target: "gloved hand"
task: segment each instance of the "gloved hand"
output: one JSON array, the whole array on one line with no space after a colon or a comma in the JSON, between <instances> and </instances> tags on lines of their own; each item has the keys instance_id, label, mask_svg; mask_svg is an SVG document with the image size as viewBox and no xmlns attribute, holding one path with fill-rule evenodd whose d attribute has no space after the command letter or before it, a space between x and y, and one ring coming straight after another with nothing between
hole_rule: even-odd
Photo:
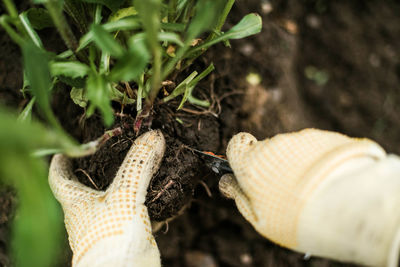
<instances>
[{"instance_id":1,"label":"gloved hand","mask_svg":"<svg viewBox=\"0 0 400 267\"><path fill-rule=\"evenodd\" d=\"M239 133L230 140L227 150L227 156L235 175L228 174L222 177L219 184L220 191L226 196L234 199L239 210L260 234L274 242L296 251L338 260L376 266L397 266L400 242L400 158L393 155L388 156L380 146L371 140L350 138L342 134L313 129L308 129L298 132L278 135L270 139L258 142L251 134Z\"/></svg>"},{"instance_id":2,"label":"gloved hand","mask_svg":"<svg viewBox=\"0 0 400 267\"><path fill-rule=\"evenodd\" d=\"M102 192L91 189L77 182L69 159L62 155L55 155L51 163L49 177L49 182L54 195L61 204L64 211L66 228L69 236L69 242L73 252L72 266L80 267L85 266L89 267L110 266L114 267L127 266L160 266L160 257L157 245L153 237L147 209L144 204L148 185L153 175L158 169L165 150L165 141L161 131L150 131L137 138L127 154L113 182L106 191Z\"/></svg>"}]
</instances>

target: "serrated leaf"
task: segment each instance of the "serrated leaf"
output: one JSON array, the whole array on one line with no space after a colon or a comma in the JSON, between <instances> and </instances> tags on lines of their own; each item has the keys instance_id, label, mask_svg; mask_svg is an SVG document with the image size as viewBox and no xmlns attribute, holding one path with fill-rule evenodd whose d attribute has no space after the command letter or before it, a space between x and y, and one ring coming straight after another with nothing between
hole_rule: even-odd
<instances>
[{"instance_id":1,"label":"serrated leaf","mask_svg":"<svg viewBox=\"0 0 400 267\"><path fill-rule=\"evenodd\" d=\"M115 12L125 1L126 0L82 0L85 2L99 4L103 5L107 7L111 10Z\"/></svg>"},{"instance_id":2,"label":"serrated leaf","mask_svg":"<svg viewBox=\"0 0 400 267\"><path fill-rule=\"evenodd\" d=\"M37 30L40 30L45 28L54 27L54 24L47 10L43 8L31 8L26 11L25 12L33 28Z\"/></svg>"},{"instance_id":3,"label":"serrated leaf","mask_svg":"<svg viewBox=\"0 0 400 267\"><path fill-rule=\"evenodd\" d=\"M79 77L83 78L87 75L90 69L88 66L80 62L76 61L69 61L67 62L51 62L50 65L50 71L53 76L63 76L68 77L74 79Z\"/></svg>"},{"instance_id":4,"label":"serrated leaf","mask_svg":"<svg viewBox=\"0 0 400 267\"><path fill-rule=\"evenodd\" d=\"M85 93L83 88L74 88L76 87L72 88L70 92L70 96L74 103L78 105L83 108L85 108L87 105L88 100Z\"/></svg>"},{"instance_id":5,"label":"serrated leaf","mask_svg":"<svg viewBox=\"0 0 400 267\"><path fill-rule=\"evenodd\" d=\"M110 126L114 120L113 111L110 100L110 84L106 81L105 77L93 72L89 74L86 84L87 97L90 102L89 107L87 111L87 116L91 116L96 108L99 109L103 116L103 119L106 125L106 126Z\"/></svg>"},{"instance_id":6,"label":"serrated leaf","mask_svg":"<svg viewBox=\"0 0 400 267\"><path fill-rule=\"evenodd\" d=\"M98 47L104 52L110 54L110 55L119 58L117 57L122 57L124 54L124 49L102 26L93 24L91 27L91 31L93 34L93 40Z\"/></svg>"}]
</instances>

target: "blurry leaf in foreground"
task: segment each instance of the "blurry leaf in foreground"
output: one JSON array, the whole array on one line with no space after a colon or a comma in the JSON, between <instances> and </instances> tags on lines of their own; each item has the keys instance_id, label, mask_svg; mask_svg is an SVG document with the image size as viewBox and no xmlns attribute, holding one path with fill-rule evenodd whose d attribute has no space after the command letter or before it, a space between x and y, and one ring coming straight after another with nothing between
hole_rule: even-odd
<instances>
[{"instance_id":1,"label":"blurry leaf in foreground","mask_svg":"<svg viewBox=\"0 0 400 267\"><path fill-rule=\"evenodd\" d=\"M49 267L54 265L59 252L59 247L63 225L61 211L49 188L47 181L47 170L48 166L40 159L30 156L33 150L42 146L49 146L53 145L57 142L55 137L38 124L30 123L17 122L16 117L0 108L0 152L0 177L3 183L9 184L15 187L17 191L18 205L15 218L12 229L12 252L17 266L32 266Z\"/></svg>"},{"instance_id":2,"label":"blurry leaf in foreground","mask_svg":"<svg viewBox=\"0 0 400 267\"><path fill-rule=\"evenodd\" d=\"M48 64L48 57L46 53L30 42L26 42L23 46L22 49L24 61L24 66L27 77L30 83L30 87L33 93L36 97L36 101L42 110L46 115L51 111L49 97L52 85L49 67Z\"/></svg>"},{"instance_id":3,"label":"blurry leaf in foreground","mask_svg":"<svg viewBox=\"0 0 400 267\"><path fill-rule=\"evenodd\" d=\"M150 54L146 47L145 38L138 39L132 38L129 41L129 49L125 56L119 59L115 66L113 68L110 74L110 79L117 82L120 81L130 81L140 76L144 71L146 66L150 59Z\"/></svg>"},{"instance_id":4,"label":"blurry leaf in foreground","mask_svg":"<svg viewBox=\"0 0 400 267\"><path fill-rule=\"evenodd\" d=\"M105 77L97 73L93 72L89 74L86 85L87 93L87 98L89 99L90 103L89 107L86 113L88 117L92 115L97 107L100 110L103 116L104 121L107 126L110 126L113 122L114 118L113 111L110 100L110 85L105 79Z\"/></svg>"},{"instance_id":5,"label":"blurry leaf in foreground","mask_svg":"<svg viewBox=\"0 0 400 267\"><path fill-rule=\"evenodd\" d=\"M93 39L95 43L102 51L111 55L111 56L118 57L122 57L124 54L124 50L122 46L101 26L93 24L91 27L91 31L93 34Z\"/></svg>"},{"instance_id":6,"label":"blurry leaf in foreground","mask_svg":"<svg viewBox=\"0 0 400 267\"><path fill-rule=\"evenodd\" d=\"M70 61L66 62L51 62L50 65L50 69L51 73L53 76L57 76L61 75L67 77L73 78L83 77L87 75L89 70L88 66L80 62L76 61Z\"/></svg>"}]
</instances>

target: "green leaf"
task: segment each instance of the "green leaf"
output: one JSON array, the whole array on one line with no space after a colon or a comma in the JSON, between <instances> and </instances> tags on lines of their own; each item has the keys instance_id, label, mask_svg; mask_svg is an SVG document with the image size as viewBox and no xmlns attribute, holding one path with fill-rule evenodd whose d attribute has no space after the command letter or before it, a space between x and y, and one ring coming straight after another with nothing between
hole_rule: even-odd
<instances>
[{"instance_id":1,"label":"green leaf","mask_svg":"<svg viewBox=\"0 0 400 267\"><path fill-rule=\"evenodd\" d=\"M110 95L110 99L111 99L125 105L128 104L132 104L136 101L135 100L130 98L126 96L126 94L119 91L116 87L112 85L111 88Z\"/></svg>"},{"instance_id":2,"label":"green leaf","mask_svg":"<svg viewBox=\"0 0 400 267\"><path fill-rule=\"evenodd\" d=\"M26 11L25 12L33 28L37 30L40 30L45 28L54 27L54 24L51 18L49 13L46 9L42 8L31 8Z\"/></svg>"},{"instance_id":3,"label":"green leaf","mask_svg":"<svg viewBox=\"0 0 400 267\"><path fill-rule=\"evenodd\" d=\"M158 35L158 39L161 41L171 42L176 44L180 46L184 46L184 44L181 40L179 35L175 33L171 32L160 32Z\"/></svg>"},{"instance_id":4,"label":"green leaf","mask_svg":"<svg viewBox=\"0 0 400 267\"><path fill-rule=\"evenodd\" d=\"M167 102L180 95L185 93L188 84L197 76L198 72L196 71L194 71L173 90L170 95L164 98L163 101L163 102Z\"/></svg>"},{"instance_id":5,"label":"green leaf","mask_svg":"<svg viewBox=\"0 0 400 267\"><path fill-rule=\"evenodd\" d=\"M87 105L88 100L85 93L83 88L74 88L76 87L72 88L70 92L70 96L74 103L78 105L83 108L85 108Z\"/></svg>"},{"instance_id":6,"label":"green leaf","mask_svg":"<svg viewBox=\"0 0 400 267\"><path fill-rule=\"evenodd\" d=\"M223 35L225 40L230 39L239 39L247 37L256 34L260 32L262 27L262 20L260 16L257 14L253 13L247 15L236 25Z\"/></svg>"},{"instance_id":7,"label":"green leaf","mask_svg":"<svg viewBox=\"0 0 400 267\"><path fill-rule=\"evenodd\" d=\"M57 77L60 81L72 87L82 88L85 87L86 82L84 78L72 78L61 75Z\"/></svg>"},{"instance_id":8,"label":"green leaf","mask_svg":"<svg viewBox=\"0 0 400 267\"><path fill-rule=\"evenodd\" d=\"M117 21L123 18L130 16L137 15L138 13L136 9L133 6L129 7L120 9L109 17L109 21L111 22L113 21Z\"/></svg>"},{"instance_id":9,"label":"green leaf","mask_svg":"<svg viewBox=\"0 0 400 267\"><path fill-rule=\"evenodd\" d=\"M58 137L65 147L67 153L73 154L82 152L82 149L78 147L74 140L66 133L59 123L52 110L50 104L50 91L53 85L51 79L48 57L45 52L30 42L26 42L22 47L24 62L24 66L27 77L30 83L30 88L41 110L50 124L57 133Z\"/></svg>"},{"instance_id":10,"label":"green leaf","mask_svg":"<svg viewBox=\"0 0 400 267\"><path fill-rule=\"evenodd\" d=\"M175 68L179 61L191 54L191 52L188 53L192 41L205 31L211 29L215 26L218 21L218 15L222 10L224 6L225 1L221 0L205 0L201 1L198 1L195 7L196 12L187 29L184 44L184 46L177 50L174 57L169 60L163 67L162 79L165 79ZM178 1L178 7L181 5Z\"/></svg>"},{"instance_id":11,"label":"green leaf","mask_svg":"<svg viewBox=\"0 0 400 267\"><path fill-rule=\"evenodd\" d=\"M218 14L222 9L224 1L218 0L204 0L202 1L198 1L195 8L196 13L189 26L187 32L186 42L189 43L195 38L196 38L202 33L207 30L212 29L217 22Z\"/></svg>"},{"instance_id":12,"label":"green leaf","mask_svg":"<svg viewBox=\"0 0 400 267\"><path fill-rule=\"evenodd\" d=\"M52 88L52 84L50 72L48 63L49 63L47 54L42 50L30 42L26 42L23 46L22 49L24 61L24 66L26 73L28 79L30 83L30 88L33 93L36 97L36 101L41 109L47 116L51 116L50 113L52 113L50 105L50 89Z\"/></svg>"},{"instance_id":13,"label":"green leaf","mask_svg":"<svg viewBox=\"0 0 400 267\"><path fill-rule=\"evenodd\" d=\"M238 39L250 36L256 34L260 32L262 27L262 22L261 17L257 14L252 13L245 16L240 22L225 33L222 34L213 39L191 49L188 53L187 57L192 54L203 49L206 49L211 46L217 43L222 41L226 41L230 39Z\"/></svg>"},{"instance_id":14,"label":"green leaf","mask_svg":"<svg viewBox=\"0 0 400 267\"><path fill-rule=\"evenodd\" d=\"M215 69L213 64L210 64L200 75L195 71L191 73L188 77L177 86L171 94L163 99L163 102L167 102L180 95L183 94L183 96L178 109L181 109L186 101L188 101L193 104L207 107L211 104L208 101L195 98L192 94L195 87L198 83L200 81L205 77L212 71Z\"/></svg>"},{"instance_id":15,"label":"green leaf","mask_svg":"<svg viewBox=\"0 0 400 267\"><path fill-rule=\"evenodd\" d=\"M186 27L185 24L179 23L161 23L161 29L169 31L182 32L184 31Z\"/></svg>"},{"instance_id":16,"label":"green leaf","mask_svg":"<svg viewBox=\"0 0 400 267\"><path fill-rule=\"evenodd\" d=\"M126 1L124 0L83 0L84 2L91 3L99 4L103 5L107 7L114 12L118 10L121 5Z\"/></svg>"},{"instance_id":17,"label":"green leaf","mask_svg":"<svg viewBox=\"0 0 400 267\"><path fill-rule=\"evenodd\" d=\"M141 25L138 19L136 18L125 18L120 20L116 21L109 22L102 25L103 29L108 32L112 32L122 30L136 30L141 29ZM92 30L87 33L80 39L80 43L79 46L77 50L79 51L83 49L89 44L93 41L94 38Z\"/></svg>"},{"instance_id":18,"label":"green leaf","mask_svg":"<svg viewBox=\"0 0 400 267\"><path fill-rule=\"evenodd\" d=\"M35 97L33 97L29 102L24 109L19 115L17 120L21 122L29 122L31 121L32 113L32 109L35 102Z\"/></svg>"},{"instance_id":19,"label":"green leaf","mask_svg":"<svg viewBox=\"0 0 400 267\"><path fill-rule=\"evenodd\" d=\"M87 75L90 69L87 65L84 64L77 61L70 61L68 62L51 62L50 65L50 71L53 76L63 76L73 78L83 77Z\"/></svg>"},{"instance_id":20,"label":"green leaf","mask_svg":"<svg viewBox=\"0 0 400 267\"><path fill-rule=\"evenodd\" d=\"M161 82L161 78L162 52L161 47L158 40L158 35L160 28L160 13L162 5L162 0L150 0L144 1L138 0L134 0L134 4L138 11L144 28L145 29L146 39L150 47L151 53L153 57L152 65L151 88L148 99L149 99L151 104L152 104L160 88Z\"/></svg>"},{"instance_id":21,"label":"green leaf","mask_svg":"<svg viewBox=\"0 0 400 267\"><path fill-rule=\"evenodd\" d=\"M160 12L162 4L160 0L149 0L145 1L139 0L135 0L134 3L139 13L139 17L140 17L147 36L148 41L151 47L155 47L159 46L157 35L160 27Z\"/></svg>"},{"instance_id":22,"label":"green leaf","mask_svg":"<svg viewBox=\"0 0 400 267\"><path fill-rule=\"evenodd\" d=\"M146 46L145 40L142 38L136 39L135 36L128 41L129 50L124 56L119 59L113 68L110 74L110 79L115 82L122 81L130 81L138 78L144 71L150 59L150 54Z\"/></svg>"},{"instance_id":23,"label":"green leaf","mask_svg":"<svg viewBox=\"0 0 400 267\"><path fill-rule=\"evenodd\" d=\"M93 24L91 27L91 30L93 34L93 39L95 43L102 51L118 58L118 57L122 57L124 54L124 50L122 46L105 30L101 27L103 26Z\"/></svg>"},{"instance_id":24,"label":"green leaf","mask_svg":"<svg viewBox=\"0 0 400 267\"><path fill-rule=\"evenodd\" d=\"M193 90L198 83L200 81L204 78L211 72L215 69L214 65L211 63L205 70L189 82L186 87L184 95L178 109L181 109L186 101L188 100L190 103L201 106L207 107L211 104L209 102L205 100L201 100L196 98L192 95L193 91Z\"/></svg>"},{"instance_id":25,"label":"green leaf","mask_svg":"<svg viewBox=\"0 0 400 267\"><path fill-rule=\"evenodd\" d=\"M37 46L42 49L44 48L41 40L39 36L34 29L31 24L27 16L27 14L28 13L24 12L19 15L19 17L21 22L29 36L36 46Z\"/></svg>"},{"instance_id":26,"label":"green leaf","mask_svg":"<svg viewBox=\"0 0 400 267\"><path fill-rule=\"evenodd\" d=\"M86 65L77 61L61 62L56 62L52 61L51 63L50 61L50 71L52 76L63 76L73 78L82 77L86 76L90 69L87 65Z\"/></svg>"},{"instance_id":27,"label":"green leaf","mask_svg":"<svg viewBox=\"0 0 400 267\"><path fill-rule=\"evenodd\" d=\"M87 116L91 116L97 107L101 112L106 126L110 126L113 122L114 119L113 112L110 101L110 93L111 87L110 85L103 76L93 72L91 72L88 77L86 85L87 97L90 101L90 105L87 111Z\"/></svg>"}]
</instances>

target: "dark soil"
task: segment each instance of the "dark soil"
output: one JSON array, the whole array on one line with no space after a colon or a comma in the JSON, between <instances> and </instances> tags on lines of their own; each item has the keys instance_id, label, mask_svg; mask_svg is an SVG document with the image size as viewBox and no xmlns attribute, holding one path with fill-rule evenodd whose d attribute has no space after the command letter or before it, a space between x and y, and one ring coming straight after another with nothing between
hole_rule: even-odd
<instances>
[{"instance_id":1,"label":"dark soil","mask_svg":"<svg viewBox=\"0 0 400 267\"><path fill-rule=\"evenodd\" d=\"M262 139L278 133L313 127L339 131L354 136L365 136L375 139L390 152L400 153L400 93L399 89L400 79L400 4L394 1L327 1L323 0L291 1L238 0L233 8L228 24L232 25L248 12L257 12L263 16L263 30L258 36L232 42L231 50L219 44L196 62L194 68L200 70L213 61L217 69L195 90L199 98L209 98L213 104L211 110L201 110L187 104L186 110L176 111L178 100L165 105L156 105L150 117L142 127L142 132L151 129L161 129L166 137L167 150L160 169L149 187L146 201L152 220L161 221L177 214L183 213L155 235L165 266L350 266L323 259L314 258L304 260L302 255L281 248L260 237L236 209L232 201L224 199L218 192L218 179L188 147L224 154L228 140L238 131L247 131ZM123 133L110 139L95 155L75 161L76 174L82 183L103 190L107 188L134 139L134 111L125 107L123 114L116 116L116 124L110 128L121 127ZM26 102L18 91L22 83L19 51L0 29L0 102L20 109ZM58 117L65 128L82 143L100 137L106 131L97 115L85 120L81 117L84 111L70 102L66 88L59 87L53 102ZM9 223L14 195L5 189L0 194L0 263L7 264ZM257 85L250 85L245 78L250 72L258 73L263 80ZM310 69L324 74L326 79L322 81L308 73ZM53 32L42 32L41 36L49 36L49 40L56 40ZM116 104L115 111L121 113L121 109Z\"/></svg>"}]
</instances>

